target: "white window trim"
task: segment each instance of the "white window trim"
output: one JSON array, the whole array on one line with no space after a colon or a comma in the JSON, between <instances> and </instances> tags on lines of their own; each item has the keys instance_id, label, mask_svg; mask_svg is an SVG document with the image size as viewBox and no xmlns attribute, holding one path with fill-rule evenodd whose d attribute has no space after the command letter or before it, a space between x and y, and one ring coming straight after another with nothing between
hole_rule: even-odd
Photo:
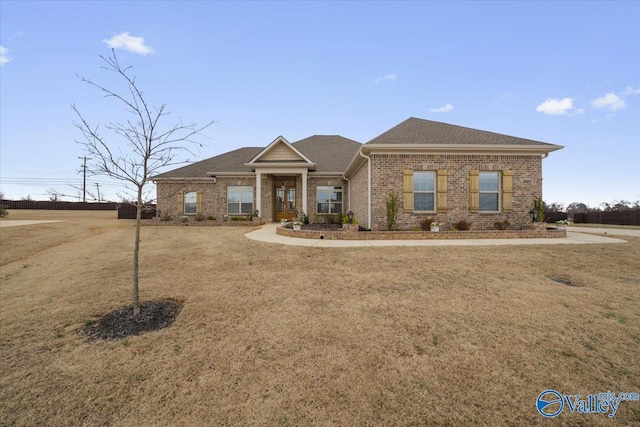
<instances>
[{"instance_id":1,"label":"white window trim","mask_svg":"<svg viewBox=\"0 0 640 427\"><path fill-rule=\"evenodd\" d=\"M198 204L198 193L195 191L184 192L184 194L183 211L184 215L196 215L198 214L197 210ZM195 194L195 203L187 203L187 196L190 194ZM194 205L194 212L187 212L187 205Z\"/></svg>"},{"instance_id":2,"label":"white window trim","mask_svg":"<svg viewBox=\"0 0 640 427\"><path fill-rule=\"evenodd\" d=\"M344 190L343 186L333 185L324 185L320 186L316 186L316 215L336 215L344 212ZM331 207L332 203L330 198L328 202L329 207L328 208L329 212L325 213L318 212L318 204L321 202L318 202L318 192L320 188L332 188L331 192L336 191L335 188L340 188L340 192L342 196L340 203L342 208L340 212L331 212Z\"/></svg>"},{"instance_id":3,"label":"white window trim","mask_svg":"<svg viewBox=\"0 0 640 427\"><path fill-rule=\"evenodd\" d=\"M500 171L491 171L488 170L484 171L479 171L478 180L478 197L479 199L481 194L496 194L497 192L498 198L498 210L482 210L480 202L478 199L478 213L482 214L487 213L491 214L494 213L500 213L502 210L502 202L501 204L502 196L501 185L502 179L502 175ZM498 175L498 191L482 191L480 188L481 177L483 173L492 173Z\"/></svg>"},{"instance_id":4,"label":"white window trim","mask_svg":"<svg viewBox=\"0 0 640 427\"><path fill-rule=\"evenodd\" d=\"M413 171L413 182L414 188L413 192L414 200L414 212L419 213L437 213L437 172L429 170L427 171ZM434 180L434 187L433 191L415 191L415 177L417 173L429 173L433 174ZM415 193L426 194L430 193L433 194L433 202L434 210L419 210L415 209Z\"/></svg>"},{"instance_id":5,"label":"white window trim","mask_svg":"<svg viewBox=\"0 0 640 427\"><path fill-rule=\"evenodd\" d=\"M255 209L255 199L256 197L254 193L254 186L250 185L228 185L227 188L226 201L227 215L247 216L249 213L242 213L242 188L251 188L252 200L251 205L252 203L251 213L255 212L254 207ZM229 187L235 187L240 188L240 199L238 203L239 205L239 213L233 213L229 212Z\"/></svg>"}]
</instances>

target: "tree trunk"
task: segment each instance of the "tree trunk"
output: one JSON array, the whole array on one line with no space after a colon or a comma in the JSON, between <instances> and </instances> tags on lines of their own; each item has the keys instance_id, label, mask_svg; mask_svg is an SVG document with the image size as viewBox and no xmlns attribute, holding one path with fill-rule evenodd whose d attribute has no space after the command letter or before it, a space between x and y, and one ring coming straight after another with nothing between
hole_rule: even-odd
<instances>
[{"instance_id":1,"label":"tree trunk","mask_svg":"<svg viewBox=\"0 0 640 427\"><path fill-rule=\"evenodd\" d=\"M139 187L137 196L136 211L135 237L133 259L133 283L132 287L133 301L133 315L136 316L140 313L139 290L138 284L139 282L139 257L140 237L142 206L142 187Z\"/></svg>"}]
</instances>

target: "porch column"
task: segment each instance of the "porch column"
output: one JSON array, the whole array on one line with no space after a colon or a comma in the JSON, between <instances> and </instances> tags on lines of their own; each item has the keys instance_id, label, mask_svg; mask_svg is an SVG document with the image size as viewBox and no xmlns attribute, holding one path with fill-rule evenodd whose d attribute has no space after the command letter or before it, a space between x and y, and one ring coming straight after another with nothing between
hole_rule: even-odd
<instances>
[{"instance_id":1,"label":"porch column","mask_svg":"<svg viewBox=\"0 0 640 427\"><path fill-rule=\"evenodd\" d=\"M261 204L262 193L261 188L261 172L258 170L256 170L256 204L255 209L259 212L259 216L262 217L263 211L262 213Z\"/></svg>"},{"instance_id":2,"label":"porch column","mask_svg":"<svg viewBox=\"0 0 640 427\"><path fill-rule=\"evenodd\" d=\"M306 169L302 171L302 207L303 213L308 215L309 213L307 207L307 177L308 169L307 171Z\"/></svg>"}]
</instances>

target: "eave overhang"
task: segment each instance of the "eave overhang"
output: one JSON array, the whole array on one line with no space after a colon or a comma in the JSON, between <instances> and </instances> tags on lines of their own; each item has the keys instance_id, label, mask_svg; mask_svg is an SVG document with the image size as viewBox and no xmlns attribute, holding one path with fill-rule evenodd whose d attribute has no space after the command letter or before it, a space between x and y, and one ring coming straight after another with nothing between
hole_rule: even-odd
<instances>
[{"instance_id":1,"label":"eave overhang","mask_svg":"<svg viewBox=\"0 0 640 427\"><path fill-rule=\"evenodd\" d=\"M383 144L372 144L368 145L364 145L354 157L344 173L345 178L350 176L367 160L363 156L368 156L374 154L386 154L390 155L399 154L418 154L441 155L453 154L460 155L513 155L546 156L551 152L564 148L563 146L551 144L540 145L536 144L524 145L492 144Z\"/></svg>"}]
</instances>

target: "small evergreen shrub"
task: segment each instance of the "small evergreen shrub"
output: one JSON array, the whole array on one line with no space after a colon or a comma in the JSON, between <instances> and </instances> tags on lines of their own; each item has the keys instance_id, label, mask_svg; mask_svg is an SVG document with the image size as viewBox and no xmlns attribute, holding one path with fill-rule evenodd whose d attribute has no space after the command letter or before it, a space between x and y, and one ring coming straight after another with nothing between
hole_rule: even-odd
<instances>
[{"instance_id":1,"label":"small evergreen shrub","mask_svg":"<svg viewBox=\"0 0 640 427\"><path fill-rule=\"evenodd\" d=\"M472 223L468 221L464 220L460 220L454 224L454 227L458 230L462 231L469 230L471 227Z\"/></svg>"},{"instance_id":2,"label":"small evergreen shrub","mask_svg":"<svg viewBox=\"0 0 640 427\"><path fill-rule=\"evenodd\" d=\"M211 221L215 221L217 218L213 216L209 216L208 215L207 220Z\"/></svg>"}]
</instances>

